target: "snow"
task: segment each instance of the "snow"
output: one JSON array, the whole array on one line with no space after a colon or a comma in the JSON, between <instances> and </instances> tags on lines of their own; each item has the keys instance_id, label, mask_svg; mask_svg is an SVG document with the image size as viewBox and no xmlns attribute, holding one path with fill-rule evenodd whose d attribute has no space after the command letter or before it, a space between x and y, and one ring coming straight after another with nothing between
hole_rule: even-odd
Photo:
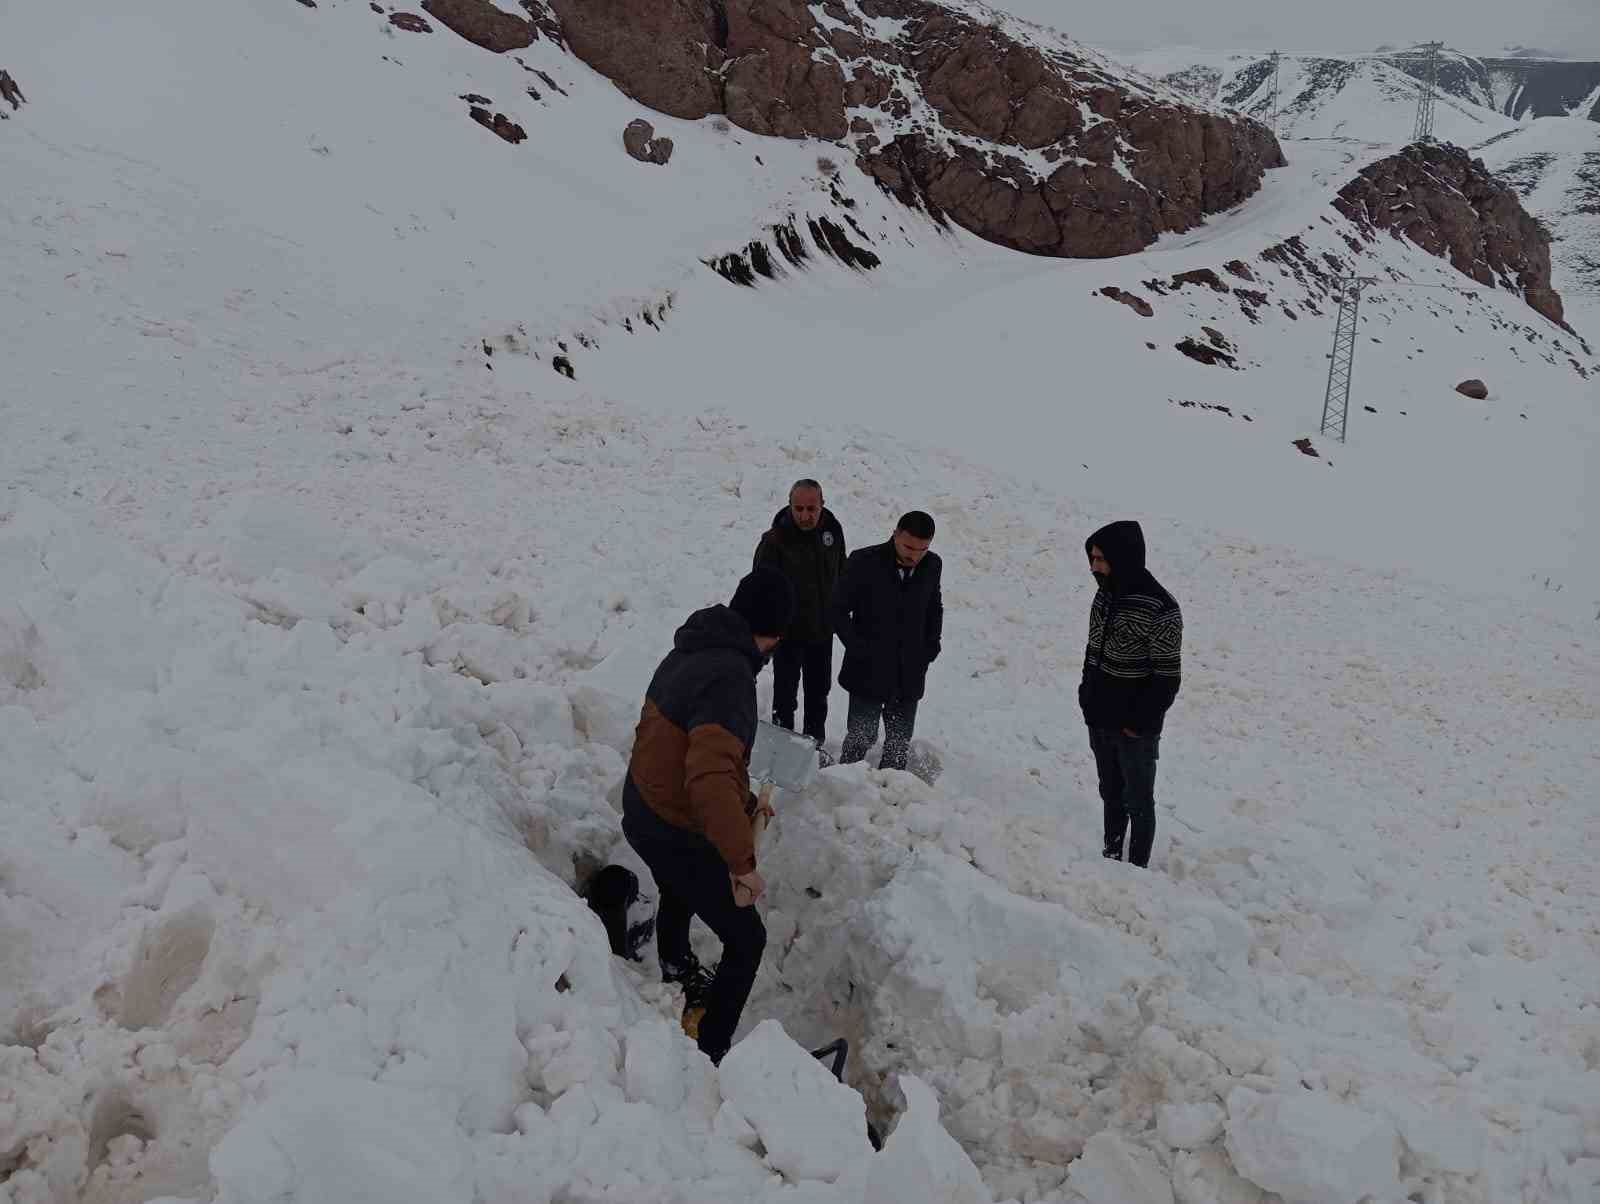
<instances>
[{"instance_id":1,"label":"snow","mask_svg":"<svg viewBox=\"0 0 1600 1204\"><path fill-rule=\"evenodd\" d=\"M1383 58L1367 55L1283 53L1278 74L1277 133L1284 140L1340 138L1372 139L1405 144L1414 128L1419 85L1417 79ZM1259 52L1231 52L1184 47L1155 49L1130 56L1133 67L1158 80L1204 67L1217 78L1217 88L1200 99L1233 107L1269 124L1273 121L1271 57ZM1517 121L1494 109L1441 90L1436 96L1434 126L1436 139L1465 146L1516 127ZM1462 63L1460 56L1447 52L1448 57Z\"/></svg>"},{"instance_id":2,"label":"snow","mask_svg":"<svg viewBox=\"0 0 1600 1204\"><path fill-rule=\"evenodd\" d=\"M814 167L821 144L782 143L649 114L679 148L665 170L633 163L613 143L639 107L544 41L522 56L572 94L526 97L523 66L452 37L392 35L366 4L189 3L159 28L87 2L8 30L7 63L31 100L8 124L0 249L0 424L0 1201L695 1200L829 1204L1330 1199L1591 1201L1600 1189L1596 928L1595 359L1508 293L1392 289L1371 303L1351 443L1310 460L1287 443L1315 429L1330 316L1265 250L1294 233L1397 284L1462 281L1416 248L1384 238L1356 259L1327 200L1384 142L1290 143L1292 163L1241 208L1126 260L1058 263L1016 257L897 208L847 168L839 185L884 267L862 274L822 260L746 291L701 267L790 215L843 214ZM621 962L572 888L595 865L632 860L614 810L644 683L685 613L726 596L792 478L817 475L857 547L915 504L938 516L948 628L907 774L833 766L804 794L779 793L763 852L769 949L736 1047L716 1069L685 1039L654 962ZM1093 776L1072 698L1091 586L1078 549L1089 530L1124 513L1144 520L1155 570L1186 607L1185 685L1164 737L1153 871L1102 862ZM1143 284L1238 258L1248 262L1273 311L1249 325L1233 296ZM1247 372L1201 367L1170 350L1206 322L1234 339ZM465 118L469 90L531 129L511 148ZM853 1049L843 1087L804 1051L843 1034ZM1152 300L1150 320L1094 294L1111 283ZM1486 404L1450 392L1468 374L1491 381ZM1236 417L1173 405L1195 398L1229 404ZM549 370L564 341L578 379Z\"/></svg>"}]
</instances>

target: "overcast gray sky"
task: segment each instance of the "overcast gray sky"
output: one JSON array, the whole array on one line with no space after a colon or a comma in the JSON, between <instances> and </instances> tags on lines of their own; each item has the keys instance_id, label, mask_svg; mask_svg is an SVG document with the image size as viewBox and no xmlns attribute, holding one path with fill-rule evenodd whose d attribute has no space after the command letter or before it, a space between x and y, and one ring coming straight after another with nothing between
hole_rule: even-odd
<instances>
[{"instance_id":1,"label":"overcast gray sky","mask_svg":"<svg viewBox=\"0 0 1600 1204\"><path fill-rule=\"evenodd\" d=\"M1369 51L1384 43L1404 44L1435 39L1468 53L1491 54L1508 45L1534 46L1572 57L1600 58L1600 0L1523 0L1477 3L1467 0L1210 0L1115 0L1087 5L1079 0L987 0L992 6L1053 27L1075 39L1119 52L1175 45L1192 45L1212 49L1271 49L1331 53Z\"/></svg>"}]
</instances>

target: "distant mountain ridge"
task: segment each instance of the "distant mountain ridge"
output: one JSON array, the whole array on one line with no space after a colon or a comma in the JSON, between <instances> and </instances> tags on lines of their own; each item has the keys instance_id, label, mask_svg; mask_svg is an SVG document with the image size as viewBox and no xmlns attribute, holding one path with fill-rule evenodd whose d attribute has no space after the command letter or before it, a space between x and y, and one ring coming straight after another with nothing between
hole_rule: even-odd
<instances>
[{"instance_id":1,"label":"distant mountain ridge","mask_svg":"<svg viewBox=\"0 0 1600 1204\"><path fill-rule=\"evenodd\" d=\"M1600 61L1571 61L1536 56L1539 52L1514 49L1501 56L1475 56L1447 49L1441 55L1436 79L1442 95L1477 106L1520 122L1542 117L1571 116L1600 122ZM1263 52L1214 52L1194 51L1156 51L1130 57L1131 62L1169 84L1224 105L1243 106L1271 73L1271 55ZM1283 63L1295 63L1322 83L1340 84L1363 68L1389 67L1415 80L1426 76L1427 55L1420 48L1410 47L1357 56L1284 54ZM1243 109L1259 117L1262 111L1259 103Z\"/></svg>"}]
</instances>

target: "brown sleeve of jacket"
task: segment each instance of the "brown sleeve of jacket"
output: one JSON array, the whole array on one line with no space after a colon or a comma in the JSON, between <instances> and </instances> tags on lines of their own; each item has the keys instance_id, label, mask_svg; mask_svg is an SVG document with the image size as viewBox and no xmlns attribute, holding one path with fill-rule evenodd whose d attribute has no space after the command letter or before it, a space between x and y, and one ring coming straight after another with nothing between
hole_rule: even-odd
<instances>
[{"instance_id":1,"label":"brown sleeve of jacket","mask_svg":"<svg viewBox=\"0 0 1600 1204\"><path fill-rule=\"evenodd\" d=\"M685 789L705 836L713 843L733 874L750 873L756 866L754 843L746 807L748 795L748 773L745 767L743 743L721 724L704 723L690 728L685 763Z\"/></svg>"}]
</instances>

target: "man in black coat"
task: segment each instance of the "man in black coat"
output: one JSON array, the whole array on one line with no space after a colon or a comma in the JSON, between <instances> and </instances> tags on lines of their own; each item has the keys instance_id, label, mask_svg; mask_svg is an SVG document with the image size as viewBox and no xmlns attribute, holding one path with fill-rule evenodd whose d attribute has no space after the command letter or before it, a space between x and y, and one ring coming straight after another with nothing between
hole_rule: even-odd
<instances>
[{"instance_id":1,"label":"man in black coat","mask_svg":"<svg viewBox=\"0 0 1600 1204\"><path fill-rule=\"evenodd\" d=\"M941 558L928 550L934 535L935 521L925 512L914 511L902 516L890 541L851 553L832 600L833 628L846 648L839 683L850 695L847 733L840 758L844 764L862 760L876 739L881 717L886 735L879 767L905 770L918 704L924 693L927 670L940 654L942 635Z\"/></svg>"},{"instance_id":2,"label":"man in black coat","mask_svg":"<svg viewBox=\"0 0 1600 1204\"><path fill-rule=\"evenodd\" d=\"M793 730L802 677L804 682L803 733L823 744L832 674L833 634L829 605L846 557L845 537L839 521L824 505L821 485L813 479L801 479L791 487L788 506L778 513L758 544L753 567L771 566L785 574L794 590L797 608L786 637L774 654L773 723Z\"/></svg>"},{"instance_id":3,"label":"man in black coat","mask_svg":"<svg viewBox=\"0 0 1600 1204\"><path fill-rule=\"evenodd\" d=\"M1095 758L1104 812L1104 857L1121 859L1125 834L1131 830L1127 861L1140 867L1148 866L1155 832L1154 782L1164 717L1180 689L1183 623L1179 605L1145 568L1145 541L1138 522L1118 520L1098 530L1085 542L1090 568L1099 586L1093 602L1079 699Z\"/></svg>"}]
</instances>

